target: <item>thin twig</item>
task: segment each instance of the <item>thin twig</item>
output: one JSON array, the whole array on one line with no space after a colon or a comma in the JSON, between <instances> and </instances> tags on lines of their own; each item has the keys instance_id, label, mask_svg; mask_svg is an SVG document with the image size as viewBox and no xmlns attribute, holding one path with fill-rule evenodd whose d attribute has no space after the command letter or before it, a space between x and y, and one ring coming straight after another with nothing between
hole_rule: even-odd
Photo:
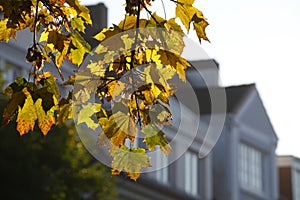
<instances>
[{"instance_id":1,"label":"thin twig","mask_svg":"<svg viewBox=\"0 0 300 200\"><path fill-rule=\"evenodd\" d=\"M131 56L130 69L133 69L134 67L134 58L137 45L138 36L139 30L139 26L140 14L141 0L138 0L138 6L137 17L136 21L135 36L135 40L133 46L133 50Z\"/></svg>"},{"instance_id":2,"label":"thin twig","mask_svg":"<svg viewBox=\"0 0 300 200\"><path fill-rule=\"evenodd\" d=\"M138 123L140 130L142 127L141 118L139 104L138 105L138 100L136 94L134 94L136 104L137 108L138 116L137 114L138 119L137 123Z\"/></svg>"},{"instance_id":3,"label":"thin twig","mask_svg":"<svg viewBox=\"0 0 300 200\"><path fill-rule=\"evenodd\" d=\"M33 46L36 50L36 44L37 46L36 41L36 29L38 18L38 8L39 0L37 0L36 5L35 16L34 23L33 38Z\"/></svg>"},{"instance_id":4,"label":"thin twig","mask_svg":"<svg viewBox=\"0 0 300 200\"><path fill-rule=\"evenodd\" d=\"M159 23L157 19L153 16L152 12L146 7L146 4L145 6L142 2L141 4L143 7L151 17L151 19L152 17L154 21L162 28L161 24Z\"/></svg>"},{"instance_id":5,"label":"thin twig","mask_svg":"<svg viewBox=\"0 0 300 200\"><path fill-rule=\"evenodd\" d=\"M177 0L171 0L169 1L173 2L177 4L184 5L184 3L176 1Z\"/></svg>"}]
</instances>

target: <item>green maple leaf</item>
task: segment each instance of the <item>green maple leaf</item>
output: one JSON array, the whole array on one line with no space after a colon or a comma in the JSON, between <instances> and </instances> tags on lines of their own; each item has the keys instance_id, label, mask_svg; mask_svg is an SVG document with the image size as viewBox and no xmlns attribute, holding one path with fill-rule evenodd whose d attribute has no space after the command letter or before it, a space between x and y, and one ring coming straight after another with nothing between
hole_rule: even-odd
<instances>
[{"instance_id":1,"label":"green maple leaf","mask_svg":"<svg viewBox=\"0 0 300 200\"><path fill-rule=\"evenodd\" d=\"M7 125L14 117L18 108L18 106L22 106L24 104L25 100L26 97L22 91L18 91L20 92L15 92L11 97L6 106L3 113L2 125L1 126L3 127Z\"/></svg>"},{"instance_id":2,"label":"green maple leaf","mask_svg":"<svg viewBox=\"0 0 300 200\"><path fill-rule=\"evenodd\" d=\"M166 155L167 155L170 153L171 149L170 145L169 145L165 135L159 128L152 124L148 124L150 125L146 125L141 131L142 132L146 135L145 136L144 142L146 142L147 146L151 151L154 150L157 145L160 146L161 151Z\"/></svg>"},{"instance_id":3,"label":"green maple leaf","mask_svg":"<svg viewBox=\"0 0 300 200\"><path fill-rule=\"evenodd\" d=\"M72 101L68 100L70 101L65 100L68 101L62 105L58 106L60 107L58 116L57 118L58 122L63 123L68 119L72 118L73 117L72 112L72 105L73 107Z\"/></svg>"},{"instance_id":4,"label":"green maple leaf","mask_svg":"<svg viewBox=\"0 0 300 200\"><path fill-rule=\"evenodd\" d=\"M149 156L146 153L145 149L141 148L135 148L131 149L125 146L121 146L123 147L113 149L112 152L113 159L112 164L112 174L120 174L120 172L124 170L128 175L131 179L135 180L140 176L141 168L151 167L150 166Z\"/></svg>"}]
</instances>

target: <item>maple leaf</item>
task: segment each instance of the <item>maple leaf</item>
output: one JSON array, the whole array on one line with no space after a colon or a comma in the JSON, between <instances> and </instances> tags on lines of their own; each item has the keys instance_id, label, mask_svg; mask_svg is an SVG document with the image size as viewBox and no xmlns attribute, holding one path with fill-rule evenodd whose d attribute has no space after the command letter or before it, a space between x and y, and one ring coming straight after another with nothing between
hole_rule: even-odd
<instances>
[{"instance_id":1,"label":"maple leaf","mask_svg":"<svg viewBox=\"0 0 300 200\"><path fill-rule=\"evenodd\" d=\"M162 64L167 65L175 69L176 69L176 73L178 74L180 79L185 82L186 78L185 73L185 68L190 66L189 62L185 59L183 58L179 55L177 55L172 52L163 50L159 50L158 53L161 57L160 57Z\"/></svg>"},{"instance_id":2,"label":"maple leaf","mask_svg":"<svg viewBox=\"0 0 300 200\"><path fill-rule=\"evenodd\" d=\"M7 125L13 118L14 117L19 105L20 106L23 105L26 97L22 91L17 92L13 93L4 110L3 115L2 123L1 127L3 127Z\"/></svg>"},{"instance_id":3,"label":"maple leaf","mask_svg":"<svg viewBox=\"0 0 300 200\"><path fill-rule=\"evenodd\" d=\"M135 148L131 149L125 146L123 146L119 148L114 148L112 152L113 159L112 164L112 174L120 174L120 172L124 170L131 179L135 180L140 176L141 168L151 167L150 166L149 156L146 153L145 149L141 148Z\"/></svg>"},{"instance_id":4,"label":"maple leaf","mask_svg":"<svg viewBox=\"0 0 300 200\"><path fill-rule=\"evenodd\" d=\"M48 76L44 76L41 80L40 78L40 82L44 88L46 88L48 92L57 96L61 95L60 94L58 87L56 83L56 78L54 77L50 74L46 75Z\"/></svg>"},{"instance_id":5,"label":"maple leaf","mask_svg":"<svg viewBox=\"0 0 300 200\"><path fill-rule=\"evenodd\" d=\"M54 50L56 51L63 52L65 47L65 41L67 41L70 39L65 35L56 31L50 31L48 32L47 43L49 44L53 44ZM43 39L47 36L45 35L41 38Z\"/></svg>"},{"instance_id":6,"label":"maple leaf","mask_svg":"<svg viewBox=\"0 0 300 200\"><path fill-rule=\"evenodd\" d=\"M71 20L71 25L73 29L77 29L78 31L83 32L85 31L85 27L84 22L80 17L76 17L72 19Z\"/></svg>"},{"instance_id":7,"label":"maple leaf","mask_svg":"<svg viewBox=\"0 0 300 200\"><path fill-rule=\"evenodd\" d=\"M153 124L148 124L150 125L146 125L141 131L142 132L145 134L145 138L144 141L149 149L150 151L154 150L157 145L160 146L161 151L166 155L167 155L170 153L171 149L170 145L169 145L165 135L160 129Z\"/></svg>"},{"instance_id":8,"label":"maple leaf","mask_svg":"<svg viewBox=\"0 0 300 200\"><path fill-rule=\"evenodd\" d=\"M32 97L30 93L28 91L26 87L25 89L24 87L23 92L26 97L25 102L22 108L19 106L18 110L18 114L16 122L17 122L17 128L16 128L19 132L21 136L25 134L29 131L34 129L35 122L37 118L37 115Z\"/></svg>"},{"instance_id":9,"label":"maple leaf","mask_svg":"<svg viewBox=\"0 0 300 200\"><path fill-rule=\"evenodd\" d=\"M76 32L72 35L71 39L72 43L73 44L75 48L71 48L71 61L75 64L79 65L82 63L85 53L86 53L90 52L91 48L91 47L78 32Z\"/></svg>"},{"instance_id":10,"label":"maple leaf","mask_svg":"<svg viewBox=\"0 0 300 200\"><path fill-rule=\"evenodd\" d=\"M118 27L122 29L123 30L127 30L135 28L136 24L137 17L133 15L125 15L125 19L121 21L118 25Z\"/></svg>"},{"instance_id":11,"label":"maple leaf","mask_svg":"<svg viewBox=\"0 0 300 200\"><path fill-rule=\"evenodd\" d=\"M5 94L12 94L16 92L22 91L25 86L26 88L27 84L27 80L20 76L17 76L15 81L8 86L3 92Z\"/></svg>"},{"instance_id":12,"label":"maple leaf","mask_svg":"<svg viewBox=\"0 0 300 200\"><path fill-rule=\"evenodd\" d=\"M8 28L7 25L8 19L4 19L6 20L1 20L0 23L0 41L4 41L3 40L7 42L10 38L14 38L15 40L16 36L16 32L17 30L12 28Z\"/></svg>"},{"instance_id":13,"label":"maple leaf","mask_svg":"<svg viewBox=\"0 0 300 200\"><path fill-rule=\"evenodd\" d=\"M122 32L122 29L118 26L114 25L114 27L105 28L99 33L94 36L95 40L96 39L100 42L104 41L104 40L113 36L117 34Z\"/></svg>"},{"instance_id":14,"label":"maple leaf","mask_svg":"<svg viewBox=\"0 0 300 200\"><path fill-rule=\"evenodd\" d=\"M196 33L199 39L200 44L201 43L201 39L203 39L207 41L209 41L208 37L206 35L205 30L208 25L209 25L207 21L203 20L201 20L201 21L197 23L195 21L194 24L193 22L194 28L196 31Z\"/></svg>"},{"instance_id":15,"label":"maple leaf","mask_svg":"<svg viewBox=\"0 0 300 200\"><path fill-rule=\"evenodd\" d=\"M126 108L124 109L120 107L117 108L117 107L115 104L113 110L118 111L110 116L111 120L114 120L117 125L118 128L125 133L129 135L135 136L136 130L135 122L129 112L129 110L128 106L123 106Z\"/></svg>"},{"instance_id":16,"label":"maple leaf","mask_svg":"<svg viewBox=\"0 0 300 200\"><path fill-rule=\"evenodd\" d=\"M92 21L90 17L89 10L88 8L80 4L79 0L66 0L66 4L67 3L76 10L78 15L82 17L85 21L86 23L91 24L92 24Z\"/></svg>"},{"instance_id":17,"label":"maple leaf","mask_svg":"<svg viewBox=\"0 0 300 200\"><path fill-rule=\"evenodd\" d=\"M49 131L54 123L55 125L54 111L57 110L57 106L56 105L54 106L46 112L44 110L42 106L42 99L40 98L35 102L34 106L36 110L36 114L38 119L38 125L44 136L46 136Z\"/></svg>"},{"instance_id":18,"label":"maple leaf","mask_svg":"<svg viewBox=\"0 0 300 200\"><path fill-rule=\"evenodd\" d=\"M73 106L72 102L70 102L63 105L60 105L60 109L57 120L59 121L57 122L63 123L68 119L69 119L73 118L72 109L72 104Z\"/></svg>"},{"instance_id":19,"label":"maple leaf","mask_svg":"<svg viewBox=\"0 0 300 200\"><path fill-rule=\"evenodd\" d=\"M85 123L88 127L94 130L96 130L99 125L99 124L95 122L96 121L91 118L96 115L94 114L102 109L100 104L96 104L88 103L87 105L83 105L81 109L79 111L78 115L77 124Z\"/></svg>"},{"instance_id":20,"label":"maple leaf","mask_svg":"<svg viewBox=\"0 0 300 200\"><path fill-rule=\"evenodd\" d=\"M161 17L154 12L151 17L149 21L150 24L153 24L158 26L159 27L163 27L165 22L167 21ZM160 24L157 24L158 23Z\"/></svg>"},{"instance_id":21,"label":"maple leaf","mask_svg":"<svg viewBox=\"0 0 300 200\"><path fill-rule=\"evenodd\" d=\"M167 20L165 24L164 23L165 28L169 29L167 30L172 30L176 31L180 33L183 33L183 31L181 27L175 20L177 19L174 18L170 18L172 19Z\"/></svg>"},{"instance_id":22,"label":"maple leaf","mask_svg":"<svg viewBox=\"0 0 300 200\"><path fill-rule=\"evenodd\" d=\"M178 17L187 30L188 32L190 28L190 24L191 22L193 17L197 10L192 5L192 3L195 1L184 0L180 0L178 4L176 6L176 17Z\"/></svg>"}]
</instances>

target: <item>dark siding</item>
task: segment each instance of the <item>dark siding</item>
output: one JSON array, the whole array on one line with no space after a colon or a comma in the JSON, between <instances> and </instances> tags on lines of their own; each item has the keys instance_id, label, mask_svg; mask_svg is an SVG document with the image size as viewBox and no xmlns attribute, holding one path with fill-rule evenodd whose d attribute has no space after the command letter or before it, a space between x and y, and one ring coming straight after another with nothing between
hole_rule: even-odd
<instances>
[{"instance_id":1,"label":"dark siding","mask_svg":"<svg viewBox=\"0 0 300 200\"><path fill-rule=\"evenodd\" d=\"M283 168L279 168L279 186L280 196L282 200L293 200L292 190L291 169L290 167L281 167Z\"/></svg>"}]
</instances>

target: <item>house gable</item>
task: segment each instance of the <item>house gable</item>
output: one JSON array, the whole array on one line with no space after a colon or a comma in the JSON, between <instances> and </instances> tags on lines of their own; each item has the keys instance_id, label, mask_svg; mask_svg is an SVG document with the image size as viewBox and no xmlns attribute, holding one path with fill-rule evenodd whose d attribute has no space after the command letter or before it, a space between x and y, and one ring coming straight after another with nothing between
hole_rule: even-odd
<instances>
[{"instance_id":1,"label":"house gable","mask_svg":"<svg viewBox=\"0 0 300 200\"><path fill-rule=\"evenodd\" d=\"M240 123L240 125L246 129L262 134L264 134L263 138L269 138L272 142L277 143L278 138L274 130L267 113L264 107L263 103L255 86L256 85L249 85L250 92L247 94L247 98L242 99L238 108L239 109L235 109L235 114L234 116L236 120Z\"/></svg>"}]
</instances>

